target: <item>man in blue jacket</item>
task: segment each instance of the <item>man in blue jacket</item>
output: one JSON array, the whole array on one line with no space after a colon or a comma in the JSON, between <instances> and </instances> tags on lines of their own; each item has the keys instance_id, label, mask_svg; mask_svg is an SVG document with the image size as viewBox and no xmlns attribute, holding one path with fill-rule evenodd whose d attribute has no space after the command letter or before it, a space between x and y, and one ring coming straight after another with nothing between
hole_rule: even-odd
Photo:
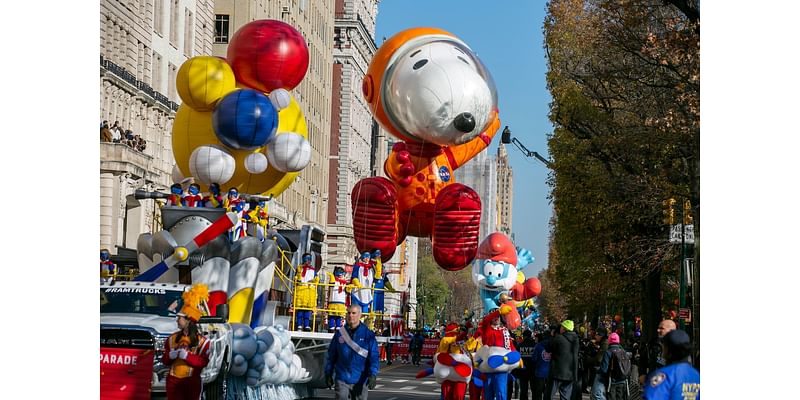
<instances>
[{"instance_id":1,"label":"man in blue jacket","mask_svg":"<svg viewBox=\"0 0 800 400\"><path fill-rule=\"evenodd\" d=\"M334 371L336 400L347 400L353 398L361 400L367 400L368 389L374 389L379 369L379 355L377 343L374 333L361 323L360 319L362 314L361 307L355 303L347 308L346 325L335 332L328 349L325 367L326 383L328 387L334 386Z\"/></svg>"}]
</instances>

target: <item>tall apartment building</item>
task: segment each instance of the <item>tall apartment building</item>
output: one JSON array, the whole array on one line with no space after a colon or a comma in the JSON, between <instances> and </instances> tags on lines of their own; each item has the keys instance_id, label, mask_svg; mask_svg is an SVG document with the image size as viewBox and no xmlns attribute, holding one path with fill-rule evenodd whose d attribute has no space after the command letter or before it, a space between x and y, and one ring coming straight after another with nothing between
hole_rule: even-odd
<instances>
[{"instance_id":1,"label":"tall apartment building","mask_svg":"<svg viewBox=\"0 0 800 400\"><path fill-rule=\"evenodd\" d=\"M497 164L493 157L489 156L488 149L479 153L472 159L459 168L454 171L456 181L472 188L478 193L481 199L482 205L479 242L491 233L498 231L498 215L499 211L498 192L498 175Z\"/></svg>"},{"instance_id":2,"label":"tall apartment building","mask_svg":"<svg viewBox=\"0 0 800 400\"><path fill-rule=\"evenodd\" d=\"M303 81L291 91L304 113L308 128L308 137L312 150L311 161L289 188L269 204L270 225L280 229L294 229L306 224L315 225L327 231L328 187L328 161L330 138L332 70L333 60L331 49L333 45L334 29L333 0L216 0L214 4L214 30L212 55L226 57L228 43L238 29L251 21L263 19L273 19L283 21L298 30L307 41L309 56L309 67Z\"/></svg>"},{"instance_id":3,"label":"tall apartment building","mask_svg":"<svg viewBox=\"0 0 800 400\"><path fill-rule=\"evenodd\" d=\"M509 163L507 151L504 144L500 143L498 149L496 160L497 160L497 180L498 184L497 193L498 217L498 227L500 232L512 237L512 218L513 196L513 170Z\"/></svg>"},{"instance_id":4,"label":"tall apartment building","mask_svg":"<svg viewBox=\"0 0 800 400\"><path fill-rule=\"evenodd\" d=\"M133 192L137 189L165 191L172 182L171 173L174 162L171 145L171 132L173 120L180 101L176 91L175 80L179 66L191 56L210 53L213 33L213 5L206 0L139 0L127 2L100 0L100 120L107 120L111 126L117 121L123 130L128 130L146 140L146 147L133 148L125 144L100 142L100 247L109 249L112 255L119 256L121 252L134 257L133 251L139 234L160 229L159 211L153 201L133 199Z\"/></svg>"}]
</instances>

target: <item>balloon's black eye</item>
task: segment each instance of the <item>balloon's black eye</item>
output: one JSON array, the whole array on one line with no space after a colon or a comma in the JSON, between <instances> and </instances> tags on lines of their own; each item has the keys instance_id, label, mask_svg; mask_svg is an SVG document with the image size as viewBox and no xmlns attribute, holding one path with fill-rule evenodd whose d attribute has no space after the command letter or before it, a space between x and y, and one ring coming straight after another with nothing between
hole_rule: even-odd
<instances>
[{"instance_id":1,"label":"balloon's black eye","mask_svg":"<svg viewBox=\"0 0 800 400\"><path fill-rule=\"evenodd\" d=\"M423 59L418 61L413 65L413 70L415 70L419 69L425 65L428 61L427 59Z\"/></svg>"}]
</instances>

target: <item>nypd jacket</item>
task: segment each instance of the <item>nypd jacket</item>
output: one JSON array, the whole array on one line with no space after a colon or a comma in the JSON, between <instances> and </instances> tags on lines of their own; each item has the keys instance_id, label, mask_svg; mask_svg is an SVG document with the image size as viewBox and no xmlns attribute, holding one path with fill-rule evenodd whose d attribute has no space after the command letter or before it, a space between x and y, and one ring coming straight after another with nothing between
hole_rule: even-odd
<instances>
[{"instance_id":1,"label":"nypd jacket","mask_svg":"<svg viewBox=\"0 0 800 400\"><path fill-rule=\"evenodd\" d=\"M369 376L377 376L379 368L379 355L377 343L374 333L367 328L364 324L360 323L354 330L350 330L346 325L335 332L329 345L324 372L326 376L332 375L335 370L336 379L349 384L363 384ZM347 335L352 341L352 346L341 333L347 328Z\"/></svg>"},{"instance_id":2,"label":"nypd jacket","mask_svg":"<svg viewBox=\"0 0 800 400\"><path fill-rule=\"evenodd\" d=\"M643 398L650 400L681 400L685 399L700 400L700 376L698 371L692 365L687 362L677 362L658 369L649 375L645 383Z\"/></svg>"}]
</instances>

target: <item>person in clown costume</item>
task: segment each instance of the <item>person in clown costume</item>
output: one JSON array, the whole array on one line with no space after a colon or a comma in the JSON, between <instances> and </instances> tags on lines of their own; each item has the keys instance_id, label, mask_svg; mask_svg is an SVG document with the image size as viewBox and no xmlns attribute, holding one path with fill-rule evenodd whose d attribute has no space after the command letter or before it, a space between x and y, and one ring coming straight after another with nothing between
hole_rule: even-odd
<instances>
[{"instance_id":1,"label":"person in clown costume","mask_svg":"<svg viewBox=\"0 0 800 400\"><path fill-rule=\"evenodd\" d=\"M116 277L117 271L116 265L110 259L110 253L108 249L101 249L100 254L100 272L101 276L100 283L112 283Z\"/></svg>"},{"instance_id":2,"label":"person in clown costume","mask_svg":"<svg viewBox=\"0 0 800 400\"><path fill-rule=\"evenodd\" d=\"M469 352L465 349L464 342L466 338L466 332L462 332L459 325L455 323L450 323L446 326L444 337L440 340L437 352L434 356L434 365L433 372L436 377L437 382L441 384L441 391L443 400L463 400L466 392L467 385L471 378L473 369L472 366L473 361Z\"/></svg>"},{"instance_id":3,"label":"person in clown costume","mask_svg":"<svg viewBox=\"0 0 800 400\"><path fill-rule=\"evenodd\" d=\"M200 187L197 183L193 183L189 186L188 193L183 194L182 201L182 205L186 207L203 207L202 198L200 194Z\"/></svg>"},{"instance_id":4,"label":"person in clown costume","mask_svg":"<svg viewBox=\"0 0 800 400\"><path fill-rule=\"evenodd\" d=\"M168 400L185 399L199 399L202 392L201 372L208 363L210 354L210 341L201 334L197 324L203 313L199 307L200 302L208 300L208 287L203 284L196 284L189 290L183 293L183 306L177 315L177 323L179 330L171 335L165 342L162 363L170 367L166 380L166 392Z\"/></svg>"},{"instance_id":5,"label":"person in clown costume","mask_svg":"<svg viewBox=\"0 0 800 400\"><path fill-rule=\"evenodd\" d=\"M209 186L209 192L203 199L203 205L207 208L222 208L224 204L224 200L220 192L220 187L218 183L211 183Z\"/></svg>"},{"instance_id":6,"label":"person in clown costume","mask_svg":"<svg viewBox=\"0 0 800 400\"><path fill-rule=\"evenodd\" d=\"M476 333L481 338L482 344L475 357L475 364L485 377L484 384L484 399L489 400L507 400L508 375L511 370L521 366L521 360L520 353L516 349L508 328L503 325L502 319L514 311L510 304L504 304L492 311L483 318Z\"/></svg>"},{"instance_id":7,"label":"person in clown costume","mask_svg":"<svg viewBox=\"0 0 800 400\"><path fill-rule=\"evenodd\" d=\"M170 195L168 195L166 202L166 206L179 206L177 207L183 206L182 200L184 193L183 189L180 183L174 183L170 188Z\"/></svg>"},{"instance_id":8,"label":"person in clown costume","mask_svg":"<svg viewBox=\"0 0 800 400\"><path fill-rule=\"evenodd\" d=\"M385 309L385 290L395 291L390 281L387 276L386 271L382 268L381 255L381 250L375 250L372 254L372 260L375 270L374 289L381 289L374 291L373 312L379 313L383 313ZM380 274L376 271L381 271L381 274Z\"/></svg>"},{"instance_id":9,"label":"person in clown costume","mask_svg":"<svg viewBox=\"0 0 800 400\"><path fill-rule=\"evenodd\" d=\"M346 277L344 268L337 266L332 273L328 272L328 283L334 285L329 287L328 292L328 331L333 332L342 326L342 320L346 312L346 301L347 293L350 289L348 286L348 281Z\"/></svg>"},{"instance_id":10,"label":"person in clown costume","mask_svg":"<svg viewBox=\"0 0 800 400\"><path fill-rule=\"evenodd\" d=\"M244 224L244 215L247 210L247 202L240 198L237 188L230 188L224 203L223 207L230 212L236 213L238 218L236 224L229 230L229 241L233 242L245 236L246 236L246 227Z\"/></svg>"},{"instance_id":11,"label":"person in clown costume","mask_svg":"<svg viewBox=\"0 0 800 400\"><path fill-rule=\"evenodd\" d=\"M371 262L371 252L363 252L360 257L359 261L354 264L351 277L351 284L355 287L352 291L352 303L362 306L362 313L368 313L373 299L373 291L374 277L382 275L382 263L378 262L373 265Z\"/></svg>"},{"instance_id":12,"label":"person in clown costume","mask_svg":"<svg viewBox=\"0 0 800 400\"><path fill-rule=\"evenodd\" d=\"M256 206L252 207L248 212L243 215L248 224L248 234L257 238L258 240L263 242L265 239L268 226L268 218L266 201L257 201Z\"/></svg>"},{"instance_id":13,"label":"person in clown costume","mask_svg":"<svg viewBox=\"0 0 800 400\"><path fill-rule=\"evenodd\" d=\"M295 305L297 309L296 314L296 330L300 330L311 331L311 320L313 311L311 309L316 308L317 302L317 288L316 284L320 282L316 270L312 263L312 257L310 253L304 253L302 256L302 264L297 267L295 278L295 294L296 298Z\"/></svg>"}]
</instances>

